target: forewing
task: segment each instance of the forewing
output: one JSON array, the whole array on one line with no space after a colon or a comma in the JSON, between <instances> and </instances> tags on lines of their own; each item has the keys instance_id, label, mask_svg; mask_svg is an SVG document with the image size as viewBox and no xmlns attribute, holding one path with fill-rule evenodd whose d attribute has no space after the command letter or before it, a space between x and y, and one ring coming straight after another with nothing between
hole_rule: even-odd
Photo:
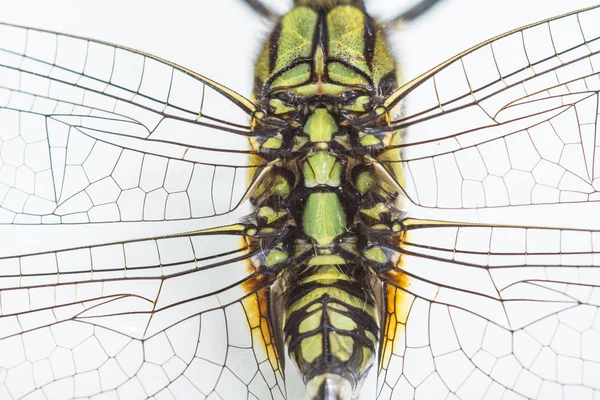
<instances>
[{"instance_id":1,"label":"forewing","mask_svg":"<svg viewBox=\"0 0 600 400\"><path fill-rule=\"evenodd\" d=\"M0 370L3 376L0 392L1 399L46 398L75 398L105 396L131 399L138 398L251 398L270 399L283 398L284 388L278 361L273 355L271 338L256 332L256 318L261 312L256 297L267 282L252 270L248 260L252 256L238 231L224 231L208 233L194 233L4 258L0 259ZM257 328L269 324L264 315Z\"/></svg>"},{"instance_id":2,"label":"forewing","mask_svg":"<svg viewBox=\"0 0 600 400\"><path fill-rule=\"evenodd\" d=\"M594 7L523 28L490 40L461 54L404 86L388 98L387 104L391 109L401 104L405 111L392 124L393 129L406 129L401 156L396 153L384 163L400 165L404 172L403 190L412 202L423 207L448 209L487 208L536 204L598 201L600 197L600 134L598 130L598 93L600 89L600 31L599 27L600 9Z\"/></svg>"},{"instance_id":3,"label":"forewing","mask_svg":"<svg viewBox=\"0 0 600 400\"><path fill-rule=\"evenodd\" d=\"M208 217L229 212L237 207L248 185L248 137L251 133L248 125L254 106L250 101L217 83L174 64L138 51L94 40L0 23L0 222L13 224L30 223L85 223L90 222L168 220Z\"/></svg>"}]
</instances>

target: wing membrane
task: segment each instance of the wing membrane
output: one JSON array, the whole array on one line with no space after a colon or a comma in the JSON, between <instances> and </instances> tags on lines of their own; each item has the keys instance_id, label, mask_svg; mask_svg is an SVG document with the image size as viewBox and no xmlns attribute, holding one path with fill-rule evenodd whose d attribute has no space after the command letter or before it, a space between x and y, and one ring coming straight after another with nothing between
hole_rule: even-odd
<instances>
[{"instance_id":1,"label":"wing membrane","mask_svg":"<svg viewBox=\"0 0 600 400\"><path fill-rule=\"evenodd\" d=\"M451 209L504 207L519 205L598 201L600 176L598 114L600 32L597 25L600 9L594 7L510 32L476 46L445 63L400 89L387 100L390 107L402 101L407 113L392 123L394 128L406 128L406 135L401 158L389 162L402 164L405 175L404 188L408 197L419 206Z\"/></svg>"},{"instance_id":2,"label":"wing membrane","mask_svg":"<svg viewBox=\"0 0 600 400\"><path fill-rule=\"evenodd\" d=\"M592 391L600 389L595 381L585 378L600 365L592 338L599 334L595 321L600 305L597 288L600 284L600 229L569 229L452 223L408 219L406 223L407 231L400 247L404 254L398 268L383 276L387 286L388 310L381 362L380 397L386 399L397 383L401 386L409 382L413 390L430 391L438 396L454 393L460 398L470 398L472 393L485 393L491 384L504 392L528 397L543 398L555 388L571 384ZM558 398L571 398L565 394Z\"/></svg>"},{"instance_id":3,"label":"wing membrane","mask_svg":"<svg viewBox=\"0 0 600 400\"><path fill-rule=\"evenodd\" d=\"M382 274L387 302L380 361L378 398L441 398L478 399L498 396L504 398L581 398L597 396L600 387L594 377L600 368L597 350L600 272L600 229L596 217L598 210L598 142L598 54L600 9L594 7L512 31L474 47L405 86L387 100L390 108L402 102L407 112L391 124L406 131L401 158L389 162L402 164L405 180L401 184L410 200L418 205L410 215L429 215L439 208L445 220L468 221L499 221L495 223L443 222L407 218L405 234L397 248L402 254L401 261L394 270ZM475 207L476 213L463 211Z\"/></svg>"},{"instance_id":4,"label":"wing membrane","mask_svg":"<svg viewBox=\"0 0 600 400\"><path fill-rule=\"evenodd\" d=\"M14 224L160 220L207 217L232 211L246 189L248 117L254 109L250 102L214 82L151 56L97 41L4 25L6 34L0 35L1 127L9 127L2 139L2 222ZM282 398L285 392L278 353L264 307L267 290L246 291L253 276L245 267L249 254L237 235L184 235L2 258L0 366L8 370L0 395L12 399L67 392L73 398L102 394L122 398L240 398ZM598 279L600 230L510 226L406 220L407 235L398 248L403 252L402 263L385 276L387 315L381 358L380 398L477 398L504 396L579 398L598 390ZM597 122L598 95L597 56L597 10L589 10L513 32L465 53L389 98L390 108L402 99L409 112L392 124L407 131L402 158L388 162L404 164L406 194L418 205L435 208L490 208L516 205L578 203L598 201ZM449 82L463 82L461 90L444 86ZM228 248L215 248L222 239L230 239ZM181 195L173 206L170 195ZM574 227L587 222L576 218Z\"/></svg>"},{"instance_id":5,"label":"wing membrane","mask_svg":"<svg viewBox=\"0 0 600 400\"><path fill-rule=\"evenodd\" d=\"M235 228L208 233L194 233L2 258L0 301L0 347L4 353L0 365L8 371L2 390L7 400L42 395L57 386L74 397L97 395L112 392L128 393L132 396L165 396L169 394L183 398L216 395L225 397L232 392L252 394L260 398L282 398L283 382L278 363L269 360L268 346L272 347L271 338L255 334L253 322L244 315L253 312L260 316L259 304L250 300L258 296L248 288L260 291L264 285L252 283L258 276L247 263L251 255ZM51 377L49 381L39 380L40 364ZM84 387L76 382L87 381Z\"/></svg>"},{"instance_id":6,"label":"wing membrane","mask_svg":"<svg viewBox=\"0 0 600 400\"><path fill-rule=\"evenodd\" d=\"M0 24L0 111L2 172L0 176L1 223L72 223L161 220L204 218L229 212L238 205L248 184L247 170L250 163L247 136L251 134L248 124L254 107L250 101L213 81L171 63L141 52L89 39L9 25ZM216 179L222 183L217 189L213 183ZM212 206L204 210L197 206L208 204Z\"/></svg>"}]
</instances>

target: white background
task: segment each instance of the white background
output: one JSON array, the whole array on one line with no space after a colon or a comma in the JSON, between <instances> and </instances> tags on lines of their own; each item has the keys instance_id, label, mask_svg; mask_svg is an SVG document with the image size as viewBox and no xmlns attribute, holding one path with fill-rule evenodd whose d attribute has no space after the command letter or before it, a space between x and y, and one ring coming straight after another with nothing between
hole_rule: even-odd
<instances>
[{"instance_id":1,"label":"white background","mask_svg":"<svg viewBox=\"0 0 600 400\"><path fill-rule=\"evenodd\" d=\"M269 30L269 23L262 20L238 0L165 1L107 0L94 2L77 0L56 0L14 1L0 0L0 14L3 22L25 25L99 39L142 50L177 63L219 82L248 97L252 88L252 68L262 40ZM446 0L425 17L401 31L393 33L390 39L407 80L418 75L457 53L488 38L517 27L573 10L596 4L591 0ZM374 16L393 17L388 0L380 0L372 9Z\"/></svg>"},{"instance_id":2,"label":"white background","mask_svg":"<svg viewBox=\"0 0 600 400\"><path fill-rule=\"evenodd\" d=\"M141 50L177 63L226 85L244 95L249 96L252 85L252 67L262 41L270 25L258 17L238 0L156 1L130 0L126 1L112 0L97 1L63 0L46 1L42 0L14 1L0 0L1 21L79 35L107 41ZM390 37L407 78L419 74L461 51L490 37L523 25L598 3L592 0L445 0L422 19ZM371 3L374 16L391 17L398 4L407 4L407 1L375 0ZM285 9L286 1L280 0L278 8Z\"/></svg>"}]
</instances>

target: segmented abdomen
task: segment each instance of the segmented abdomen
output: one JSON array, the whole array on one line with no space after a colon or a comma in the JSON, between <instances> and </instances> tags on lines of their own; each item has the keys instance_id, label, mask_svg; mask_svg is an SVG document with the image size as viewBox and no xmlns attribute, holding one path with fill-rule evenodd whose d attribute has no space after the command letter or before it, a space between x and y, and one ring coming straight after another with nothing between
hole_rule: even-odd
<instances>
[{"instance_id":1,"label":"segmented abdomen","mask_svg":"<svg viewBox=\"0 0 600 400\"><path fill-rule=\"evenodd\" d=\"M373 362L377 349L379 330L379 315L373 288L364 286L369 284L368 277L352 277L344 273L335 265L308 266L294 281L290 282L284 300L285 317L284 322L284 334L290 357L294 359L306 382L310 398L325 398L325 395L315 396L318 392L327 390L327 383L348 385L348 393L354 392ZM343 388L336 387L336 391L340 392Z\"/></svg>"}]
</instances>

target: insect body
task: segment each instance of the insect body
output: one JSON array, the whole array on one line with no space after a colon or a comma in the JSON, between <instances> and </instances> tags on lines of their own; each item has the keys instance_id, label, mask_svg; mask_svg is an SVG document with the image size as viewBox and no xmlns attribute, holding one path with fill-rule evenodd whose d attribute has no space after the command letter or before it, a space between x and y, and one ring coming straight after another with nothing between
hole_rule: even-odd
<instances>
[{"instance_id":1,"label":"insect body","mask_svg":"<svg viewBox=\"0 0 600 400\"><path fill-rule=\"evenodd\" d=\"M254 245L262 249L256 269L275 279L275 289L270 292L270 301L284 303L270 308L283 311L281 325L286 346L306 382L310 398L355 398L364 378L374 362L378 347L382 314L381 309L382 287L376 274L399 262L399 253L385 244L399 241L394 235L401 231L401 214L394 204L398 192L386 182L394 181L394 171L373 166L388 147L401 143L399 131L385 129L389 116L382 106L382 100L397 88L395 63L388 50L383 28L366 14L361 2L300 2L283 18L267 41L257 63L255 97L267 112L254 122L257 135L251 140L255 152L273 167L260 178L257 191L251 194L257 210L257 239L266 230L265 239Z\"/></svg>"},{"instance_id":2,"label":"insect body","mask_svg":"<svg viewBox=\"0 0 600 400\"><path fill-rule=\"evenodd\" d=\"M382 26L366 14L362 2L301 0L281 19L257 0L245 1L276 24L257 61L254 94L250 99L211 79L151 55L105 42L0 23L0 399L295 399L307 396L287 386L284 370L298 369L310 399L445 399L530 398L591 399L599 395L598 267L600 250L598 124L600 8L593 7L521 28L479 44L407 83L399 82ZM413 18L435 1L424 1L392 21ZM12 249L14 231L26 232L26 251ZM369 370L377 372L377 389L361 387ZM127 226L140 228L126 238Z\"/></svg>"}]
</instances>

